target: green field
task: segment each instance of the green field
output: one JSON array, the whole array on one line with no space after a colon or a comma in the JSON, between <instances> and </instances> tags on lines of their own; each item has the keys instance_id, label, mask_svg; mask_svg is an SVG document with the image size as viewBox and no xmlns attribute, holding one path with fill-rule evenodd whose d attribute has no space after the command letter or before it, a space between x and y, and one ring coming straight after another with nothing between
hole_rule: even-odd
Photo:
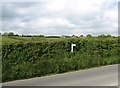
<instances>
[{"instance_id":1,"label":"green field","mask_svg":"<svg viewBox=\"0 0 120 88\"><path fill-rule=\"evenodd\" d=\"M112 38L114 37L108 38L55 38L35 37L21 37L9 36L6 36L2 37L2 66L3 64L2 73L3 71L2 77L2 81L5 82L15 80L25 79L30 78L43 76L52 74L65 73L63 72L73 71L77 70L90 68L93 67L97 67L107 65L116 64L120 63L119 56L119 49L118 38ZM70 52L71 50L71 43L75 43L76 45L76 47L74 47L74 53Z\"/></svg>"}]
</instances>

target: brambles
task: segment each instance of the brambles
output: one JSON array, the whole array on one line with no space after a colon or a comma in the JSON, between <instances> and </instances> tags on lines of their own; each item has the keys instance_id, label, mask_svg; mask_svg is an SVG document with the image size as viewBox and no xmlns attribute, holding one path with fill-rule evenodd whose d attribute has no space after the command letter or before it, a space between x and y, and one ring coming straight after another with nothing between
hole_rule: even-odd
<instances>
[{"instance_id":1,"label":"brambles","mask_svg":"<svg viewBox=\"0 0 120 88\"><path fill-rule=\"evenodd\" d=\"M3 46L2 53L3 59L2 58L3 69L2 67L3 74L2 76L3 82L21 79L44 76L50 74L62 73L65 72L72 71L89 68L94 67L107 65L111 64L115 64L119 63L120 61L118 62L119 52L118 54L119 49L118 40L117 38L103 38L105 39L91 38L83 39L79 38L69 39L71 38L65 39L59 38L55 39L39 38L28 38L30 39L17 37L15 38L11 38L15 40L15 42L9 43L4 43ZM71 43L77 44L76 45L76 47L74 47L74 52L72 53L70 52L71 48Z\"/></svg>"}]
</instances>

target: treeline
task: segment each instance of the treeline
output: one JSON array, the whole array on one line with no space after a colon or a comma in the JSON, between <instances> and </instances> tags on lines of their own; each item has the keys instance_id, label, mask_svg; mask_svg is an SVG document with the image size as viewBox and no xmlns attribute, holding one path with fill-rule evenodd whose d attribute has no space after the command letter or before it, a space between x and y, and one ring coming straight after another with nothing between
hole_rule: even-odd
<instances>
[{"instance_id":1,"label":"treeline","mask_svg":"<svg viewBox=\"0 0 120 88\"><path fill-rule=\"evenodd\" d=\"M90 38L97 38L95 37L102 38L111 38L111 37L115 38L116 37L109 34L105 35L106 34L102 34L97 36L92 36L91 34L85 35L87 36L82 35L78 36L74 35L70 36L65 35L59 36L50 36L40 35L42 34L38 35L25 35L21 34L23 35L16 34L12 32L3 32L5 33L0 33L0 35L5 36L14 36L27 37L40 37L53 38L85 38L83 37Z\"/></svg>"},{"instance_id":2,"label":"treeline","mask_svg":"<svg viewBox=\"0 0 120 88\"><path fill-rule=\"evenodd\" d=\"M2 34L1 32L0 35L5 36L15 36L28 37L44 37L44 35L25 35L21 34L23 35L16 34L12 32L5 32Z\"/></svg>"},{"instance_id":3,"label":"treeline","mask_svg":"<svg viewBox=\"0 0 120 88\"><path fill-rule=\"evenodd\" d=\"M17 34L15 34L12 32L7 33L9 32L3 32L5 33L0 33L0 35L5 36L20 36Z\"/></svg>"}]
</instances>

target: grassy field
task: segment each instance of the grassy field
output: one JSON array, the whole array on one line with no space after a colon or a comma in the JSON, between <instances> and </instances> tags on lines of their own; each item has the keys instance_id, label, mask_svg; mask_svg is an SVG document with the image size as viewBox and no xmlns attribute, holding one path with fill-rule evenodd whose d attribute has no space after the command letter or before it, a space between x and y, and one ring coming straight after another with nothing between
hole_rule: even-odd
<instances>
[{"instance_id":1,"label":"grassy field","mask_svg":"<svg viewBox=\"0 0 120 88\"><path fill-rule=\"evenodd\" d=\"M38 37L27 37L13 36L0 36L0 44L1 42L4 46L4 44L9 44L22 42L25 43L32 42L36 43L43 42L54 42L55 40L55 42L59 41L70 40L74 39L72 40L103 40L104 38L52 38ZM114 40L119 38L105 38L106 41L107 40Z\"/></svg>"},{"instance_id":2,"label":"grassy field","mask_svg":"<svg viewBox=\"0 0 120 88\"><path fill-rule=\"evenodd\" d=\"M3 36L2 38L2 42L3 46L5 44L17 43L21 42L25 43L32 42L36 43L39 42L48 42L46 41L50 42L55 41L64 40L64 38L51 38L37 37L16 37L10 36L12 37L8 36Z\"/></svg>"},{"instance_id":3,"label":"grassy field","mask_svg":"<svg viewBox=\"0 0 120 88\"><path fill-rule=\"evenodd\" d=\"M97 67L107 65L116 64L120 63L119 56L119 49L118 38L53 38L29 37L16 37L10 36L12 37L4 37L6 36L2 37L2 66L3 66L2 70L3 72L2 77L2 81L5 82L14 80L25 79L35 77L45 76L45 75L62 73L70 71L72 71L89 68L93 67ZM71 50L71 43L75 43L76 45L76 47L74 47L74 53L70 52Z\"/></svg>"}]
</instances>

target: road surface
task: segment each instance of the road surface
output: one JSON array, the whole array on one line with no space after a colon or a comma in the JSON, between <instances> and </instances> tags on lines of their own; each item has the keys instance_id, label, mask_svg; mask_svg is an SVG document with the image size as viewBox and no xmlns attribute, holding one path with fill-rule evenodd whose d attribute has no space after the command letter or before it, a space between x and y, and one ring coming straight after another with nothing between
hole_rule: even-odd
<instances>
[{"instance_id":1,"label":"road surface","mask_svg":"<svg viewBox=\"0 0 120 88\"><path fill-rule=\"evenodd\" d=\"M108 66L105 66L97 68L95 68L84 70L77 71L73 72L69 72L67 73L54 75L42 77L29 79L25 80L14 81L6 83L3 83L3 86L117 86L118 84L118 65L112 65Z\"/></svg>"}]
</instances>

